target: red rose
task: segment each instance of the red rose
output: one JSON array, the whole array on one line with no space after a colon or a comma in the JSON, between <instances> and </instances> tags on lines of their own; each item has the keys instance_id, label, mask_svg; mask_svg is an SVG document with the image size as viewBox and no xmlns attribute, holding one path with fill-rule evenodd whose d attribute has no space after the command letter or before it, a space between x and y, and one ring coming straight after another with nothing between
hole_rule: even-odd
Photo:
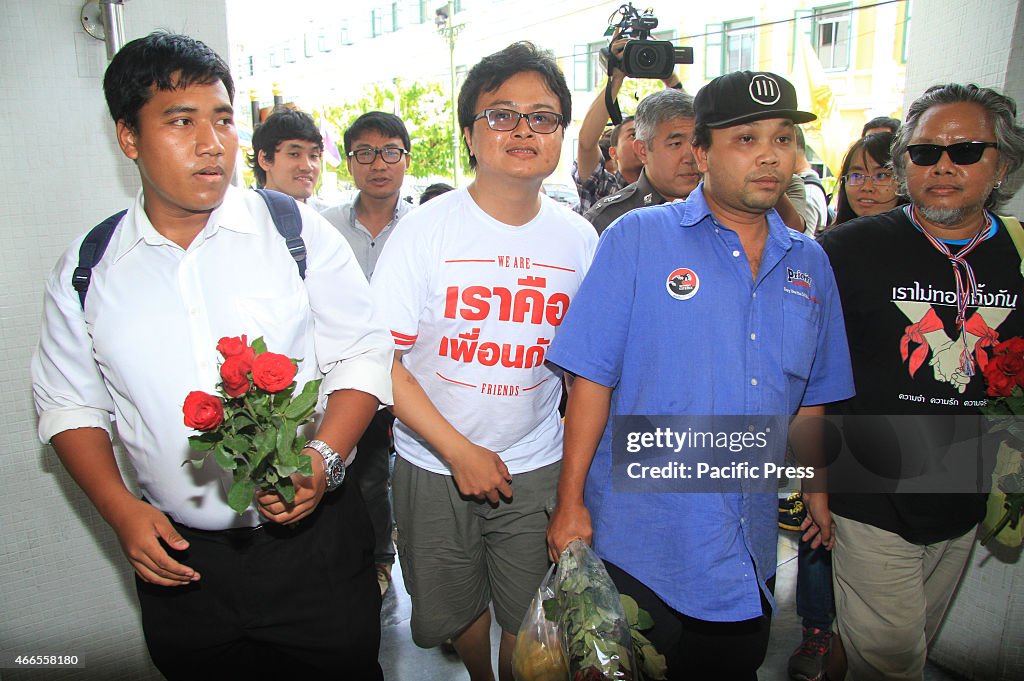
<instances>
[{"instance_id":1,"label":"red rose","mask_svg":"<svg viewBox=\"0 0 1024 681\"><path fill-rule=\"evenodd\" d=\"M224 414L222 401L217 397L201 391L192 391L187 396L183 404L184 424L190 428L202 431L209 431L214 429L223 422Z\"/></svg>"},{"instance_id":2,"label":"red rose","mask_svg":"<svg viewBox=\"0 0 1024 681\"><path fill-rule=\"evenodd\" d=\"M252 361L247 353L227 357L220 367L220 373L224 390L230 397L239 397L248 391L250 386L248 373L252 368Z\"/></svg>"},{"instance_id":3,"label":"red rose","mask_svg":"<svg viewBox=\"0 0 1024 681\"><path fill-rule=\"evenodd\" d=\"M1020 356L1024 356L1024 338L1017 336L1002 342L995 346L993 350L995 354L1014 354Z\"/></svg>"},{"instance_id":4,"label":"red rose","mask_svg":"<svg viewBox=\"0 0 1024 681\"><path fill-rule=\"evenodd\" d=\"M1004 374L1015 383L1024 387L1024 355L1016 354L1008 354L1000 357L1000 366Z\"/></svg>"},{"instance_id":5,"label":"red rose","mask_svg":"<svg viewBox=\"0 0 1024 681\"><path fill-rule=\"evenodd\" d=\"M1015 383L1013 376L1007 374L1003 366L1008 356L1004 355L996 355L989 361L984 370L984 374L987 385L987 394L994 397L1006 397L1011 395L1012 389Z\"/></svg>"},{"instance_id":6,"label":"red rose","mask_svg":"<svg viewBox=\"0 0 1024 681\"><path fill-rule=\"evenodd\" d=\"M255 357L252 367L253 380L258 387L270 393L280 392L291 384L296 374L296 365L287 357L278 353L266 352Z\"/></svg>"},{"instance_id":7,"label":"red rose","mask_svg":"<svg viewBox=\"0 0 1024 681\"><path fill-rule=\"evenodd\" d=\"M219 340L216 347L217 351L221 353L226 358L242 354L247 351L252 352L247 343L247 338L245 334L240 337L224 337Z\"/></svg>"}]
</instances>

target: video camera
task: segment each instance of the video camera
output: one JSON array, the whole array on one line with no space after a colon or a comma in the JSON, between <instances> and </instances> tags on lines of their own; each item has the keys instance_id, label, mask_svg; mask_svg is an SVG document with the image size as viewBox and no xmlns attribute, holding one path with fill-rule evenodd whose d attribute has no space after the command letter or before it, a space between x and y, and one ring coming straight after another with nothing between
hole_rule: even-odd
<instances>
[{"instance_id":1,"label":"video camera","mask_svg":"<svg viewBox=\"0 0 1024 681\"><path fill-rule=\"evenodd\" d=\"M621 62L617 64L627 76L635 78L666 79L671 75L676 64L692 64L694 60L692 47L676 47L669 41L650 40L650 34L658 25L658 20L649 9L642 13L635 9L631 2L623 5L610 16L605 36L613 36L617 29L619 38L630 38L624 50ZM607 57L612 58L609 50Z\"/></svg>"}]
</instances>

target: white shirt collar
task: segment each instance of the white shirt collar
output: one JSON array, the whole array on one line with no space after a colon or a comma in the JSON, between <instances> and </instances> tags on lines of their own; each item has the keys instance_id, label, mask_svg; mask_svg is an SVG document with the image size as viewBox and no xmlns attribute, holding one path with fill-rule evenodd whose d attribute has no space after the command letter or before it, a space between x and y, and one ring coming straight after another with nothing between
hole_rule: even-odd
<instances>
[{"instance_id":1,"label":"white shirt collar","mask_svg":"<svg viewBox=\"0 0 1024 681\"><path fill-rule=\"evenodd\" d=\"M143 242L151 246L166 246L175 244L157 231L145 213L143 191L140 189L133 204L129 209L116 234L116 246L112 251L112 257L115 262ZM206 225L196 238L205 240L212 237L221 228L244 234L257 234L258 228L242 200L227 200L232 193L242 193L246 191L230 185L222 203L211 213Z\"/></svg>"}]
</instances>

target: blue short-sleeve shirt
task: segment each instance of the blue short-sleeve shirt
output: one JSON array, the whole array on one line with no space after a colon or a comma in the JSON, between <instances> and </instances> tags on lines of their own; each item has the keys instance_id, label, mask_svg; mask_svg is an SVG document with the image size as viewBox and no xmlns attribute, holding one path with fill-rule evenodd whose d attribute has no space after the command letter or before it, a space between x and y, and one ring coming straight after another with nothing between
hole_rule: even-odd
<instances>
[{"instance_id":1,"label":"blue short-sleeve shirt","mask_svg":"<svg viewBox=\"0 0 1024 681\"><path fill-rule=\"evenodd\" d=\"M854 390L841 307L829 262L818 243L787 228L773 209L767 214L769 231L756 280L737 234L714 218L699 186L685 202L643 208L627 213L602 234L594 261L548 353L548 360L579 376L614 389L609 421L594 457L585 488L585 502L592 515L595 551L651 588L676 611L707 621L737 621L761 616L761 593L768 595L766 582L775 572L777 537L777 496L770 494L625 493L613 491L611 437L614 417L628 415L793 415L800 406L822 404L848 398Z\"/></svg>"}]
</instances>

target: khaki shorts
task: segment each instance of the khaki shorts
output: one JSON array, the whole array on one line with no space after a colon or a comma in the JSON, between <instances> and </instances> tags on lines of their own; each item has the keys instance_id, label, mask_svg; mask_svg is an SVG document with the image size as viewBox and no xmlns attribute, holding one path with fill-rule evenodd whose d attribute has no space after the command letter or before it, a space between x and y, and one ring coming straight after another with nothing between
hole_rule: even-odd
<instances>
[{"instance_id":1,"label":"khaki shorts","mask_svg":"<svg viewBox=\"0 0 1024 681\"><path fill-rule=\"evenodd\" d=\"M503 631L515 635L549 566L546 543L547 503L554 498L561 462L514 476L512 502L503 501L494 509L489 503L463 499L451 476L426 471L398 457L393 474L394 510L398 536L397 547L406 586L412 601L411 629L414 642L421 647L434 647L460 633L493 603L496 620Z\"/></svg>"}]
</instances>

